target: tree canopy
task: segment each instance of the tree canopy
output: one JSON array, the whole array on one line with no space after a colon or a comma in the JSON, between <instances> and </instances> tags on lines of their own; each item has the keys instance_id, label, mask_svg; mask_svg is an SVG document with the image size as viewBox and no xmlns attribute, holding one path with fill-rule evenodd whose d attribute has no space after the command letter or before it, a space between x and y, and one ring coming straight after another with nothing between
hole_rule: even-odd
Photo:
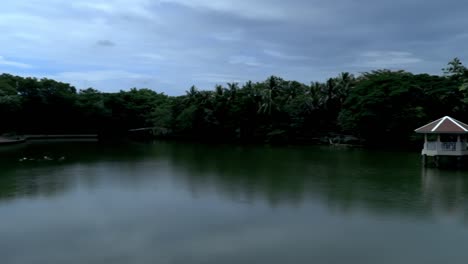
<instances>
[{"instance_id":1,"label":"tree canopy","mask_svg":"<svg viewBox=\"0 0 468 264\"><path fill-rule=\"evenodd\" d=\"M92 88L79 90L68 84L49 79L26 78L7 74L0 75L0 133L28 134L33 133L98 133L104 136L117 136L126 135L130 129L152 127L164 129L168 137L228 142L293 143L316 142L318 138L329 135L354 135L367 144L408 144L414 139L413 129L419 124L447 115L464 120L468 110L468 70L456 57L443 71L444 75L414 74L403 71L377 70L356 76L345 72L324 82L301 83L272 76L262 82L230 83L226 85L216 85L213 90L201 90L193 86L182 96L170 96L147 89L133 89L111 93L104 93Z\"/></svg>"}]
</instances>

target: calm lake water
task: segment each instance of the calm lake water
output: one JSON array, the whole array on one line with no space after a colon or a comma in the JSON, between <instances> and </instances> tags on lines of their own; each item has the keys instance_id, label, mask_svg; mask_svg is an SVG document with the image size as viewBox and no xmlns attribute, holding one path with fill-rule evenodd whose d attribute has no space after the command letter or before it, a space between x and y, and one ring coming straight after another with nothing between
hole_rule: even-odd
<instances>
[{"instance_id":1,"label":"calm lake water","mask_svg":"<svg viewBox=\"0 0 468 264\"><path fill-rule=\"evenodd\" d=\"M0 264L42 263L46 264L119 263L177 264L300 263L380 263L466 263L468 259L468 172L421 169L418 153L341 149L325 147L246 147L169 143L106 145L96 143L34 144L0 149ZM19 161L21 157L36 158L46 156L54 160Z\"/></svg>"}]
</instances>

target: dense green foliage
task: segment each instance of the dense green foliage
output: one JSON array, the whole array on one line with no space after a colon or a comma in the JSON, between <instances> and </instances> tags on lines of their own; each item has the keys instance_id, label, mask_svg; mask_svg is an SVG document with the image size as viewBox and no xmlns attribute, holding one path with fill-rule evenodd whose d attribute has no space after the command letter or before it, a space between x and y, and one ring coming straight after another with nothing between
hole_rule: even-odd
<instances>
[{"instance_id":1,"label":"dense green foliage","mask_svg":"<svg viewBox=\"0 0 468 264\"><path fill-rule=\"evenodd\" d=\"M263 82L247 82L241 86L236 83L229 83L225 86L217 85L213 91L199 90L193 86L182 96L171 97L148 89L133 89L116 93L102 93L91 88L78 91L71 85L47 79L24 78L7 74L0 75L0 133L28 134L33 133L98 133L104 136L126 135L130 129L154 127L157 134L173 137L230 142L260 142L283 143L316 142L319 137L339 134L354 135L369 144L406 144L414 138L414 127L447 114L466 121L468 110L468 71L457 58L449 63L442 76L383 70L366 73L356 77L348 73L343 73L322 83L314 82L309 85L272 76Z\"/></svg>"}]
</instances>

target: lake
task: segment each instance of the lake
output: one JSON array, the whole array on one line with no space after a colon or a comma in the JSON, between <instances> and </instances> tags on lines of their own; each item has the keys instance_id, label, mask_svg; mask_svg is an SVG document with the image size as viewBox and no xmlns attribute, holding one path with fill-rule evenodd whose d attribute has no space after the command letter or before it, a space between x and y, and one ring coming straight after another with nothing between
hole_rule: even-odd
<instances>
[{"instance_id":1,"label":"lake","mask_svg":"<svg viewBox=\"0 0 468 264\"><path fill-rule=\"evenodd\" d=\"M65 143L29 144L0 148L0 264L41 263L47 264L118 263L198 264L279 263L380 263L466 263L468 257L468 172L431 169L422 169L418 152L408 152L309 147L228 146L159 142L145 144L133 143L114 145L83 143Z\"/></svg>"}]
</instances>

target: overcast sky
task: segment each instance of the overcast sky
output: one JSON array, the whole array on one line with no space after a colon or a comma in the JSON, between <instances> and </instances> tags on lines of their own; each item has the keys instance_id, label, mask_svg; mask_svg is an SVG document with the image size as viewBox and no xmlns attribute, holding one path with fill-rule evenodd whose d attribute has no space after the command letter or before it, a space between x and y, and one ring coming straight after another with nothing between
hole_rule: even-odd
<instances>
[{"instance_id":1,"label":"overcast sky","mask_svg":"<svg viewBox=\"0 0 468 264\"><path fill-rule=\"evenodd\" d=\"M182 94L193 84L202 89L212 89L215 83L242 82L248 80L261 81L272 75L304 82L322 81L343 71L357 73L379 68L400 69L438 74L450 59L458 57L465 61L468 42L468 2L460 0L394 0L390 1L368 0L107 0L15 0L2 2L0 10L0 71L23 76L48 77L72 83L78 88L92 87L105 91L116 91L133 87L146 87L172 95Z\"/></svg>"}]
</instances>

